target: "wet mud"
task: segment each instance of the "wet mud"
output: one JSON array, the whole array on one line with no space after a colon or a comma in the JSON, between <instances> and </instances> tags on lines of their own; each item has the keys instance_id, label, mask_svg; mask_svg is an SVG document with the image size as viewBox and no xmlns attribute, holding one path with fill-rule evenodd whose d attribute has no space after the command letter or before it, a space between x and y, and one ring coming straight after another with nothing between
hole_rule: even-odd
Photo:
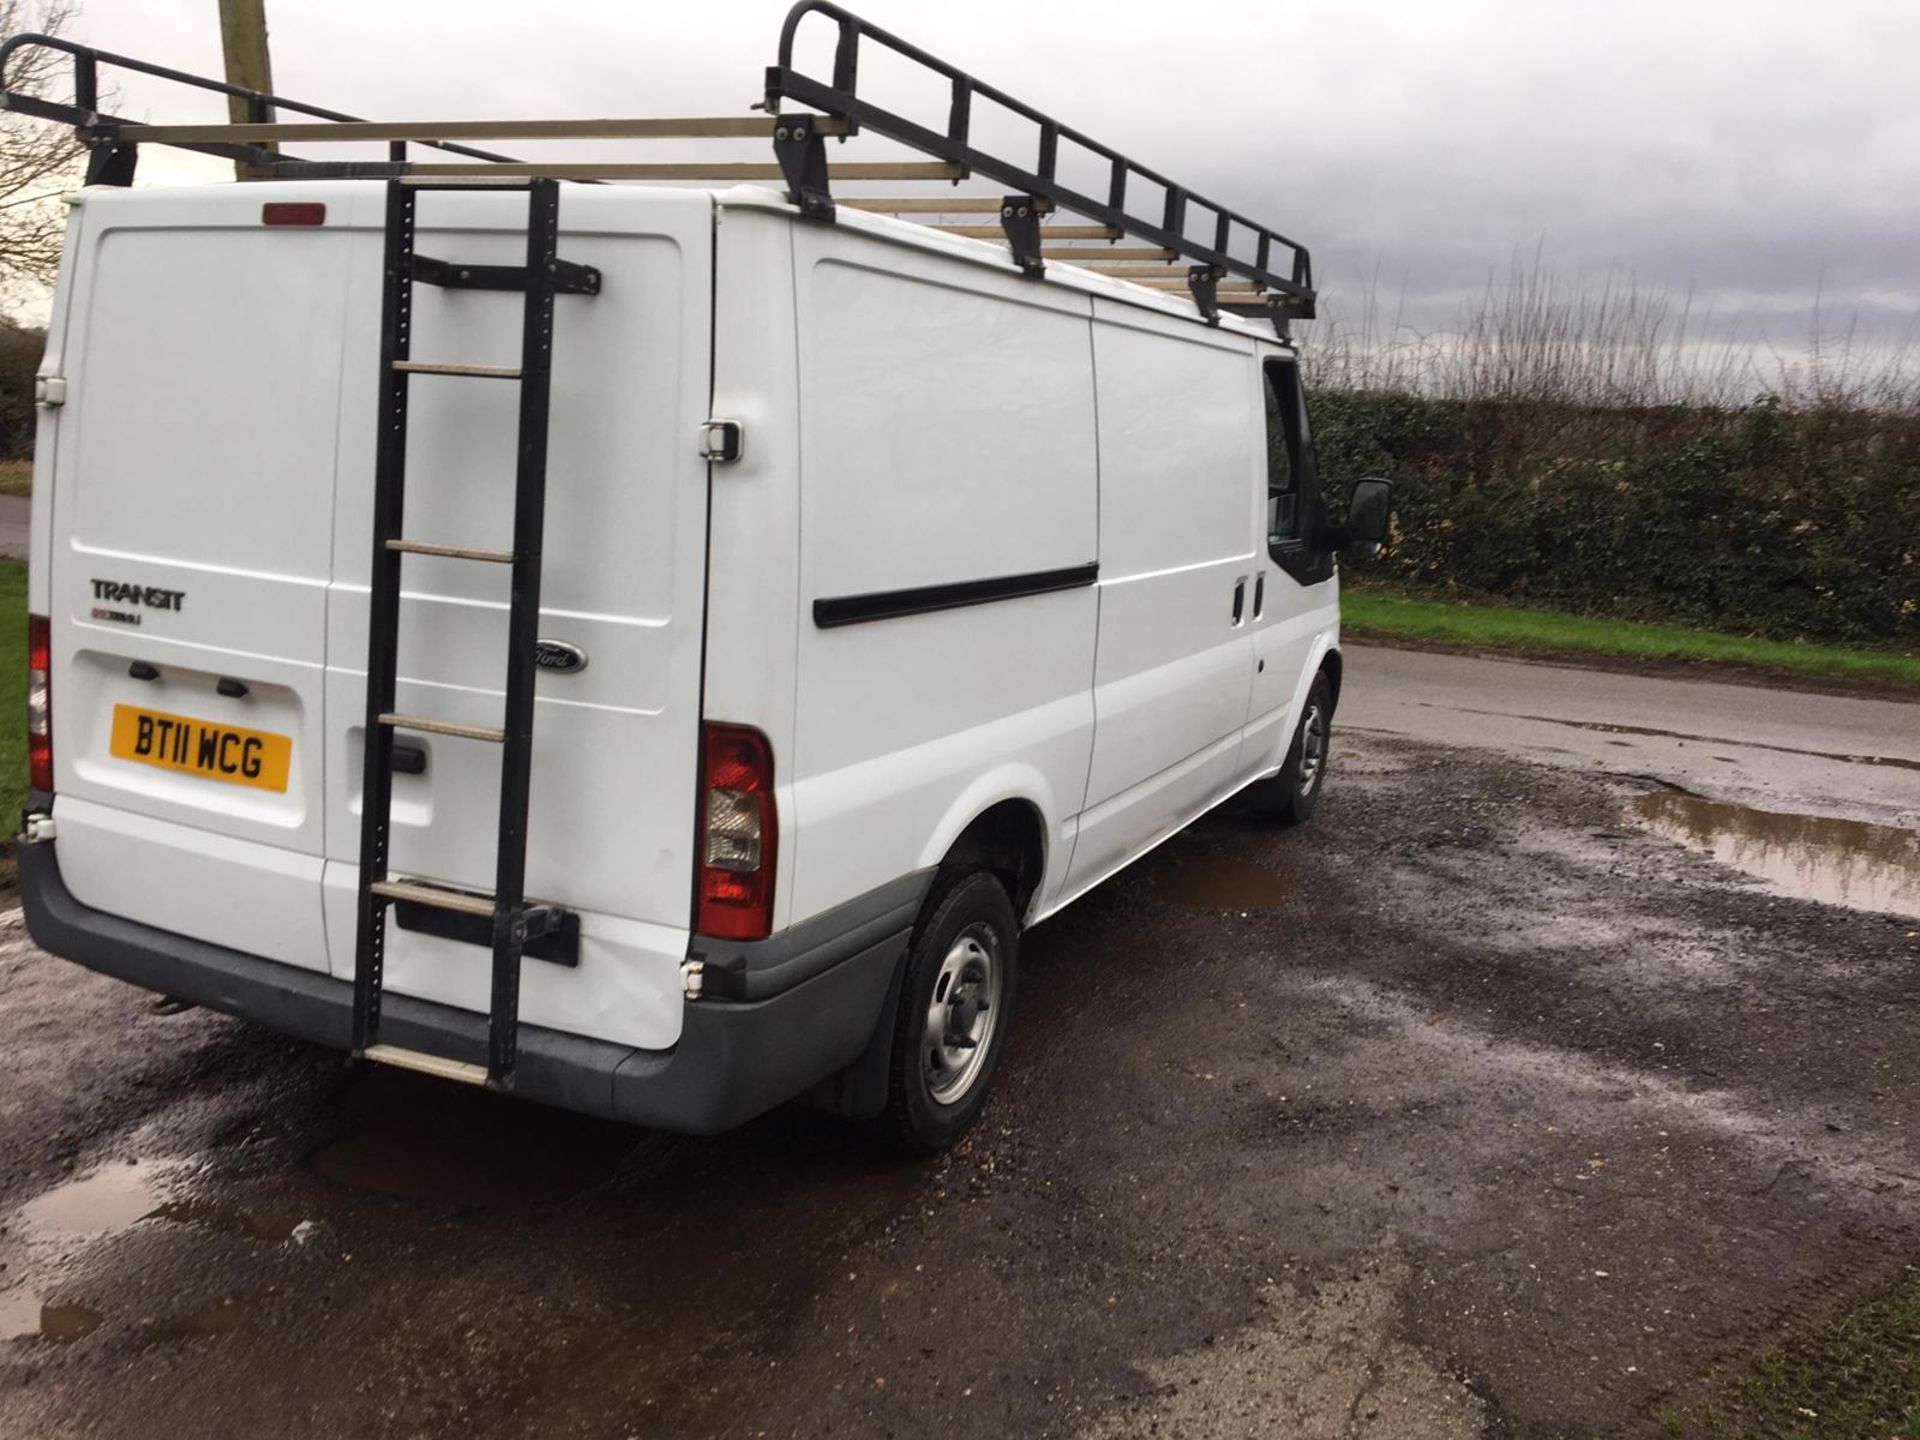
<instances>
[{"instance_id":1,"label":"wet mud","mask_svg":"<svg viewBox=\"0 0 1920 1440\"><path fill-rule=\"evenodd\" d=\"M395 1071L348 1074L335 1056L202 1011L156 1016L143 996L17 946L0 954L0 1009L14 1034L0 1077L0 1436L462 1436L1110 1436L1141 1433L1444 1436L1644 1435L1793 1325L1875 1292L1920 1256L1920 943L1911 920L1763 892L1701 840L1659 832L1615 781L1369 735L1345 740L1314 822L1286 831L1240 811L1214 815L1024 939L1018 1008L998 1091L973 1135L946 1157L904 1161L835 1119L791 1107L713 1140L669 1137L581 1119Z\"/></svg>"},{"instance_id":2,"label":"wet mud","mask_svg":"<svg viewBox=\"0 0 1920 1440\"><path fill-rule=\"evenodd\" d=\"M1293 895L1293 880L1263 866L1235 860L1198 860L1164 865L1154 871L1153 881L1156 897L1172 904L1191 907L1245 911L1283 906Z\"/></svg>"}]
</instances>

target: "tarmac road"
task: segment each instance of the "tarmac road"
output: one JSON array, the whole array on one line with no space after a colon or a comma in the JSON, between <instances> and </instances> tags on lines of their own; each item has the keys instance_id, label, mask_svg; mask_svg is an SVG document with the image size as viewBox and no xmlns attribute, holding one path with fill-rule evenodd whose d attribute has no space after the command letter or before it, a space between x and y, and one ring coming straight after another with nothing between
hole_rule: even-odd
<instances>
[{"instance_id":1,"label":"tarmac road","mask_svg":"<svg viewBox=\"0 0 1920 1440\"><path fill-rule=\"evenodd\" d=\"M1920 1254L1920 922L1800 899L1711 857L1712 835L1661 830L1663 800L1820 802L1835 826L1912 816L1911 790L1823 793L1772 775L1773 752L1711 744L1695 772L1641 736L1457 712L1471 707L1783 743L1864 716L1822 751L1910 755L1851 701L1796 730L1800 698L1742 688L1746 721L1712 688L1519 666L1497 700L1478 661L1354 651L1332 784L1311 826L1283 832L1243 809L1212 816L1026 939L1020 1013L998 1096L971 1140L937 1163L898 1163L833 1121L789 1110L716 1141L675 1140L545 1112L393 1071L350 1076L333 1056L205 1012L159 1015L143 995L42 956L15 930L0 950L0 1335L0 1436L44 1436L1233 1435L1441 1437L1660 1434L1665 1411L1712 1394L1761 1346L1893 1283ZM1912 783L1902 768L1832 760L1832 775Z\"/></svg>"}]
</instances>

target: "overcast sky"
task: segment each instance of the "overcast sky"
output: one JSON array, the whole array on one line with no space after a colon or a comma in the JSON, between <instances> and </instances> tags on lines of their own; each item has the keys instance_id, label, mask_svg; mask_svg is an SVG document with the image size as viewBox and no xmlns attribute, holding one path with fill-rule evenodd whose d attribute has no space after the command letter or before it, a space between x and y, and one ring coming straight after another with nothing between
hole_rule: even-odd
<instances>
[{"instance_id":1,"label":"overcast sky","mask_svg":"<svg viewBox=\"0 0 1920 1440\"><path fill-rule=\"evenodd\" d=\"M1323 288L1349 304L1374 275L1389 307L1403 294L1414 323L1436 327L1518 254L1543 250L1565 274L1631 271L1641 282L1694 293L1721 320L1796 346L1818 290L1831 327L1855 311L1882 336L1913 331L1920 286L1920 0L1358 0L1217 0L1202 6L1086 0L855 0L866 16L1133 156L1309 244ZM784 5L774 0L546 0L267 0L278 91L374 119L744 113L773 54ZM217 0L83 0L82 39L194 71L218 72ZM155 120L188 116L172 94L132 81L123 86L123 112ZM153 179L182 173L154 163Z\"/></svg>"}]
</instances>

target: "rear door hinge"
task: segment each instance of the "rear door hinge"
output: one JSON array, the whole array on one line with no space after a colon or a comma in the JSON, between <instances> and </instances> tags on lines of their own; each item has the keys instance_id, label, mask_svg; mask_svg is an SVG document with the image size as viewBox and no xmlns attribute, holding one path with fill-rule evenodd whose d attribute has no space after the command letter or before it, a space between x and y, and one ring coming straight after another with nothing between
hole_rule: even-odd
<instances>
[{"instance_id":1,"label":"rear door hinge","mask_svg":"<svg viewBox=\"0 0 1920 1440\"><path fill-rule=\"evenodd\" d=\"M53 408L65 405L67 397L67 383L65 378L60 376L39 376L35 382L35 403L40 406Z\"/></svg>"},{"instance_id":2,"label":"rear door hinge","mask_svg":"<svg viewBox=\"0 0 1920 1440\"><path fill-rule=\"evenodd\" d=\"M730 463L738 461L742 456L744 444L744 431L739 421L711 419L702 424L699 457L712 463Z\"/></svg>"}]
</instances>

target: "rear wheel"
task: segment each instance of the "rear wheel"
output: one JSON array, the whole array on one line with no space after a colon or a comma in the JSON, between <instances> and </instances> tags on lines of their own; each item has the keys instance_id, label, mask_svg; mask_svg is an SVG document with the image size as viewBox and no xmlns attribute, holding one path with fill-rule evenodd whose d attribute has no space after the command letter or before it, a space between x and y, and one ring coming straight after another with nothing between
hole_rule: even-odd
<instances>
[{"instance_id":1,"label":"rear wheel","mask_svg":"<svg viewBox=\"0 0 1920 1440\"><path fill-rule=\"evenodd\" d=\"M1262 784L1259 801L1276 819L1289 824L1302 823L1311 817L1324 783L1330 752L1332 704L1332 688L1324 670L1312 681L1300 721L1280 773Z\"/></svg>"},{"instance_id":2,"label":"rear wheel","mask_svg":"<svg viewBox=\"0 0 1920 1440\"><path fill-rule=\"evenodd\" d=\"M969 1128L984 1104L1008 1029L1017 973L1018 926L1008 894L996 876L977 870L948 881L931 896L908 952L890 1064L888 1107L880 1123L891 1142L912 1153L931 1154L949 1147Z\"/></svg>"}]
</instances>

